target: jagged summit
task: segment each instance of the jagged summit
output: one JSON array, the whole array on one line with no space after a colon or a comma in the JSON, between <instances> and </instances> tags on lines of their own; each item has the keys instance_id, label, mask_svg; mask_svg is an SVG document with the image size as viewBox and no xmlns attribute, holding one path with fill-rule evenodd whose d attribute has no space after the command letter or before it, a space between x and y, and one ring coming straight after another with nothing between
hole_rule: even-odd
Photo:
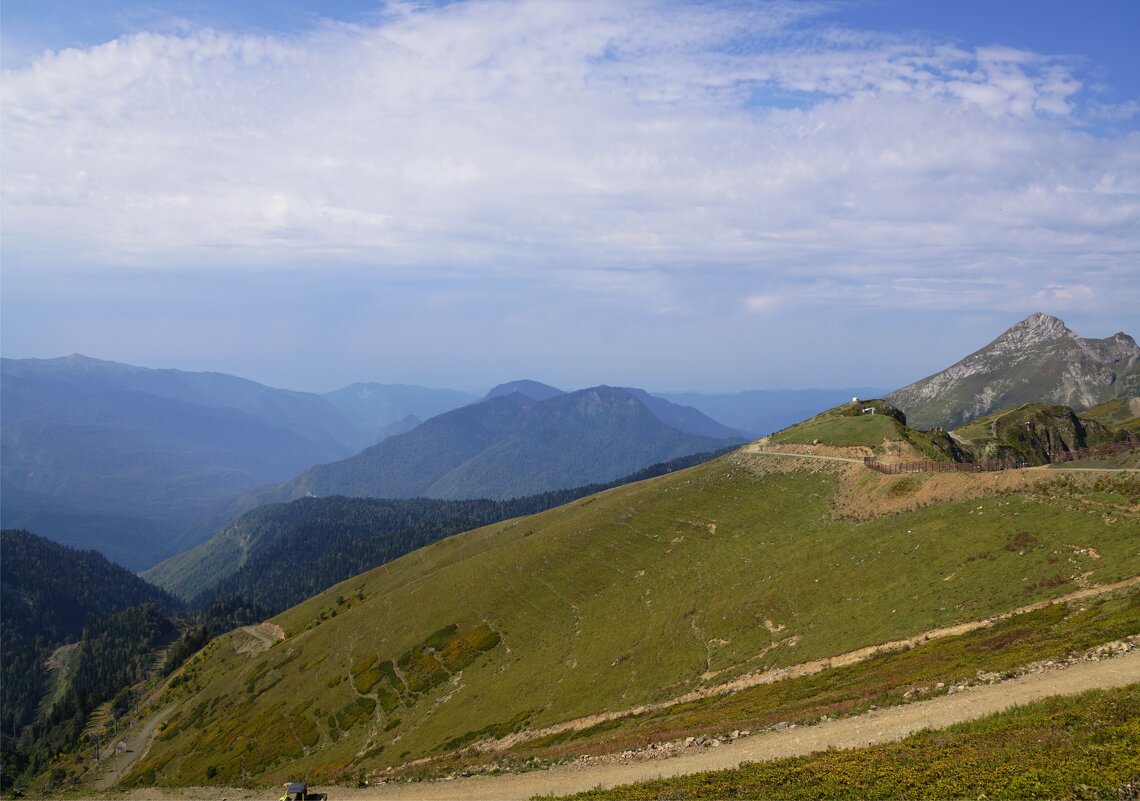
<instances>
[{"instance_id":1,"label":"jagged summit","mask_svg":"<svg viewBox=\"0 0 1140 801\"><path fill-rule=\"evenodd\" d=\"M944 370L893 392L886 398L902 409L913 426L954 428L1000 408L1031 402L1051 402L1082 409L1110 399L1140 394L1140 351L1132 337L1121 332L1104 339L1082 339L1058 318L1038 311L1008 329L986 346Z\"/></svg>"},{"instance_id":2,"label":"jagged summit","mask_svg":"<svg viewBox=\"0 0 1140 801\"><path fill-rule=\"evenodd\" d=\"M1037 312L1012 326L987 347L995 350L999 348L1014 349L1027 348L1062 338L1076 338L1076 334L1059 318L1041 312Z\"/></svg>"}]
</instances>

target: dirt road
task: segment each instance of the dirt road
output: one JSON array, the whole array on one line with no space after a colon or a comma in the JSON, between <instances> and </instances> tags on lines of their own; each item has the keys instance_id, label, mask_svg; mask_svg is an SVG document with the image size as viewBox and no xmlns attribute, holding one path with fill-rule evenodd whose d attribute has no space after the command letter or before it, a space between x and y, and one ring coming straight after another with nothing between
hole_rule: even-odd
<instances>
[{"instance_id":1,"label":"dirt road","mask_svg":"<svg viewBox=\"0 0 1140 801\"><path fill-rule=\"evenodd\" d=\"M445 782L384 786L367 790L337 790L337 798L414 799L527 799L537 794L567 794L596 787L608 787L638 781L734 767L745 761L760 761L805 754L833 747L841 749L897 740L924 728L941 728L1053 695L1078 693L1089 689L1117 687L1140 682L1140 650L1113 659L1076 664L1067 668L1026 675L1000 684L975 686L958 693L811 726L757 734L717 748L708 748L673 758L625 764L593 766L558 766L545 771L493 777L474 777Z\"/></svg>"},{"instance_id":2,"label":"dirt road","mask_svg":"<svg viewBox=\"0 0 1140 801\"><path fill-rule=\"evenodd\" d=\"M174 707L171 707L160 712L149 719L140 727L131 731L124 740L125 750L113 752L113 755L103 760L102 774L94 784L96 788L105 789L113 787L132 764L146 752L158 726L167 716Z\"/></svg>"},{"instance_id":3,"label":"dirt road","mask_svg":"<svg viewBox=\"0 0 1140 801\"><path fill-rule=\"evenodd\" d=\"M367 788L319 787L336 799L411 799L467 801L486 799L528 799L538 794L563 795L589 789L704 771L732 768L747 760L755 762L813 753L831 748L845 749L898 740L923 728L942 728L1055 695L1074 694L1092 689L1120 687L1140 682L1140 650L1102 661L1081 662L1065 667L1029 674L996 684L972 686L954 694L875 711L860 716L824 722L817 725L765 732L716 747L688 749L682 756L620 764L588 765L572 764L522 774L463 778L452 781L383 785ZM104 797L128 801L147 799L263 799L274 795L274 791L216 787L151 788L123 791L109 790Z\"/></svg>"},{"instance_id":4,"label":"dirt road","mask_svg":"<svg viewBox=\"0 0 1140 801\"><path fill-rule=\"evenodd\" d=\"M759 443L753 443L742 447L745 453L767 456L775 456L791 458L823 460L823 461L844 462L850 463L863 464L863 458L855 458L823 455L811 453L804 453L770 450L766 449Z\"/></svg>"}]
</instances>

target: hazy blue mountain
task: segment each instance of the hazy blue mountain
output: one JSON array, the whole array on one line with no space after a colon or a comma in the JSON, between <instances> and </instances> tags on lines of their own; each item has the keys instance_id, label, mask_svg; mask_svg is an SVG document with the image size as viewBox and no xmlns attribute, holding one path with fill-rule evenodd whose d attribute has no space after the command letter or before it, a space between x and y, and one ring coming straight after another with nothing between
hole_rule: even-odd
<instances>
[{"instance_id":1,"label":"hazy blue mountain","mask_svg":"<svg viewBox=\"0 0 1140 801\"><path fill-rule=\"evenodd\" d=\"M395 498L427 497L451 499L476 498L502 499L613 480L644 467L694 453L711 451L744 441L736 433L709 420L700 421L694 410L674 410L644 401L640 391L609 387L597 387L535 400L515 391L433 417L409 432L388 439L341 462L314 466L263 500L286 500L299 497L336 495ZM687 428L700 428L717 436L687 432L660 419L665 415L685 419Z\"/></svg>"},{"instance_id":2,"label":"hazy blue mountain","mask_svg":"<svg viewBox=\"0 0 1140 801\"><path fill-rule=\"evenodd\" d=\"M53 359L1 359L4 381L19 378L34 378L64 384L82 392L91 393L102 391L137 392L205 407L233 409L247 414L266 424L288 430L314 442L331 442L352 452L370 444L368 432L357 421L341 412L317 394L272 388L247 379L216 372L191 372L174 369L154 369L95 359L76 354L71 356Z\"/></svg>"},{"instance_id":3,"label":"hazy blue mountain","mask_svg":"<svg viewBox=\"0 0 1140 801\"><path fill-rule=\"evenodd\" d=\"M224 374L148 369L76 356L47 360L1 360L0 365L0 398L4 422L0 432L0 512L4 526L27 528L75 547L96 549L132 570L146 567L205 538L220 525L230 498L240 490L280 481L310 465L346 457L370 439L363 427L316 395L274 389Z\"/></svg>"},{"instance_id":4,"label":"hazy blue mountain","mask_svg":"<svg viewBox=\"0 0 1140 801\"><path fill-rule=\"evenodd\" d=\"M688 405L718 422L756 437L768 434L811 417L855 397L879 397L883 390L867 387L850 388L787 390L754 390L728 394L674 393L654 393L659 397L676 404Z\"/></svg>"},{"instance_id":5,"label":"hazy blue mountain","mask_svg":"<svg viewBox=\"0 0 1140 801\"><path fill-rule=\"evenodd\" d=\"M750 432L723 425L692 406L679 404L639 389L629 389L655 416L665 424L684 432L719 438L736 438L750 439Z\"/></svg>"},{"instance_id":6,"label":"hazy blue mountain","mask_svg":"<svg viewBox=\"0 0 1140 801\"><path fill-rule=\"evenodd\" d=\"M549 399L565 393L561 390L543 383L527 379L523 379L500 384L489 391L484 399L509 395L513 393L517 393L532 400L540 401Z\"/></svg>"},{"instance_id":7,"label":"hazy blue mountain","mask_svg":"<svg viewBox=\"0 0 1140 801\"><path fill-rule=\"evenodd\" d=\"M478 399L477 395L450 389L431 389L413 385L369 383L355 383L340 389L326 393L322 397L334 406L364 424L374 435L370 445L385 437L409 430L423 420L468 404Z\"/></svg>"}]
</instances>

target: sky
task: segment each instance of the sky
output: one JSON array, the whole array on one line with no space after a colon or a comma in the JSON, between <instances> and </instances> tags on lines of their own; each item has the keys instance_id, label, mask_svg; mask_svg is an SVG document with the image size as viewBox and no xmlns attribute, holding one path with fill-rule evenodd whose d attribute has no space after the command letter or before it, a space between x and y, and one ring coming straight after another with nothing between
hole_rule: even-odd
<instances>
[{"instance_id":1,"label":"sky","mask_svg":"<svg viewBox=\"0 0 1140 801\"><path fill-rule=\"evenodd\" d=\"M326 391L360 380L476 390L523 377L570 389L606 383L662 391L865 386L893 389L947 367L1035 311L1053 313L1084 337L1140 333L1140 4L1132 0L731 2L549 0L438 2L147 0L5 0L0 10L0 349L7 358L46 358L76 353L146 366L228 372L284 388Z\"/></svg>"}]
</instances>

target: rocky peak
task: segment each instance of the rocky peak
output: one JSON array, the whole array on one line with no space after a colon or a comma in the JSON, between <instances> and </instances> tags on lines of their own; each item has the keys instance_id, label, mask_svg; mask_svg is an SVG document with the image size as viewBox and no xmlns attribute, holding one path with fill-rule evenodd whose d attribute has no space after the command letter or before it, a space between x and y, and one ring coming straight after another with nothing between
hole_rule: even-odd
<instances>
[{"instance_id":1,"label":"rocky peak","mask_svg":"<svg viewBox=\"0 0 1140 801\"><path fill-rule=\"evenodd\" d=\"M1011 327L994 341L993 346L1002 350L1011 349L1022 350L1042 343L1066 338L1072 339L1077 336L1058 318L1038 311Z\"/></svg>"},{"instance_id":2,"label":"rocky peak","mask_svg":"<svg viewBox=\"0 0 1140 801\"><path fill-rule=\"evenodd\" d=\"M988 345L942 371L891 393L886 399L903 410L912 426L925 427L936 425L949 429L994 411L1021 403L1049 402L1081 409L1112 398L1140 394L1140 351L1131 337L1121 332L1107 339L1082 339L1056 317L1038 312L1015 324Z\"/></svg>"}]
</instances>

